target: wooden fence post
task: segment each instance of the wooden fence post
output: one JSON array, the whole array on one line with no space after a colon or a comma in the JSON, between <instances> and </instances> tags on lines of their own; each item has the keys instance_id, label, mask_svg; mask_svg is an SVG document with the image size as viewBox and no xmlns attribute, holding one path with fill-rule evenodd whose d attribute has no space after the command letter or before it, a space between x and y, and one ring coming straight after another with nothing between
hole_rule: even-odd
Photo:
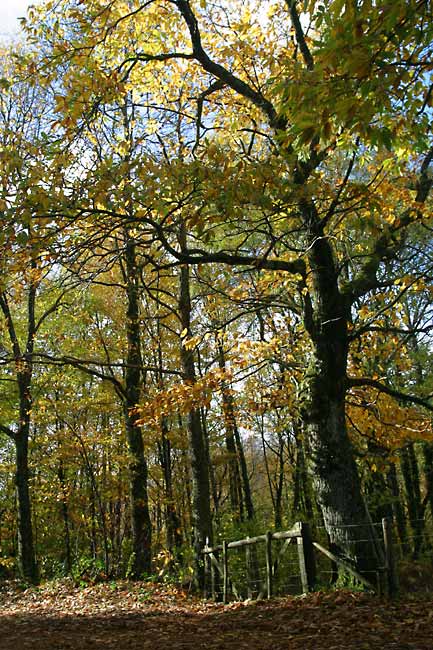
<instances>
[{"instance_id":1,"label":"wooden fence post","mask_svg":"<svg viewBox=\"0 0 433 650\"><path fill-rule=\"evenodd\" d=\"M392 520L389 518L382 518L382 526L384 543L385 557L385 564L387 580L387 593L389 598L393 598L398 592L399 587L398 582L398 577L395 562L393 542L393 533Z\"/></svg>"},{"instance_id":2,"label":"wooden fence post","mask_svg":"<svg viewBox=\"0 0 433 650\"><path fill-rule=\"evenodd\" d=\"M215 601L216 599L216 594L217 570L215 566L214 562L212 562L212 558L210 558L211 560L210 566L211 574L211 595L213 600ZM215 560L218 562L218 554L216 550L214 553Z\"/></svg>"},{"instance_id":3,"label":"wooden fence post","mask_svg":"<svg viewBox=\"0 0 433 650\"><path fill-rule=\"evenodd\" d=\"M225 539L222 544L223 562L223 603L226 604L228 600L228 590L229 585L228 566L228 555L227 542Z\"/></svg>"},{"instance_id":4,"label":"wooden fence post","mask_svg":"<svg viewBox=\"0 0 433 650\"><path fill-rule=\"evenodd\" d=\"M247 592L247 598L252 600L252 591L251 584L252 580L251 573L251 557L250 544L247 543L245 550L246 570ZM249 536L247 536L247 542L250 540Z\"/></svg>"},{"instance_id":5,"label":"wooden fence post","mask_svg":"<svg viewBox=\"0 0 433 650\"><path fill-rule=\"evenodd\" d=\"M266 536L266 575L267 597L269 600L272 596L272 586L273 588L272 581L273 576L272 574L273 570L272 559L272 533L269 531L267 531Z\"/></svg>"},{"instance_id":6,"label":"wooden fence post","mask_svg":"<svg viewBox=\"0 0 433 650\"><path fill-rule=\"evenodd\" d=\"M204 549L204 599L208 599L208 588L210 568L211 562L209 552L210 552L209 545L209 539L210 538L206 537L206 541Z\"/></svg>"},{"instance_id":7,"label":"wooden fence post","mask_svg":"<svg viewBox=\"0 0 433 650\"><path fill-rule=\"evenodd\" d=\"M314 547L313 545L310 527L308 523L301 522L299 523L300 531L300 535L297 539L298 554L299 560L300 574L303 592L306 593L313 590L316 582L316 568Z\"/></svg>"}]
</instances>

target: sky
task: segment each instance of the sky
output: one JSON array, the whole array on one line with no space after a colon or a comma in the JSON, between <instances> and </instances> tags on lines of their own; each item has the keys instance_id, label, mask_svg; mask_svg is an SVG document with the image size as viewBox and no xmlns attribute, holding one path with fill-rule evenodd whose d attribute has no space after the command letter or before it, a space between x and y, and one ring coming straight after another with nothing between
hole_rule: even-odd
<instances>
[{"instance_id":1,"label":"sky","mask_svg":"<svg viewBox=\"0 0 433 650\"><path fill-rule=\"evenodd\" d=\"M19 33L19 23L17 18L25 15L27 7L31 4L35 4L34 0L9 0L0 0L0 37L10 37Z\"/></svg>"}]
</instances>

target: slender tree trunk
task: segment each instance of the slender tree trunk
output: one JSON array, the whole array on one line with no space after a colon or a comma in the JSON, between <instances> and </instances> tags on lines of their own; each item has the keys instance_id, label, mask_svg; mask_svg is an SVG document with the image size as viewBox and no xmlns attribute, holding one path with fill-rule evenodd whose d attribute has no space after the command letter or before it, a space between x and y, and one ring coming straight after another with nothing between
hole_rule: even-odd
<instances>
[{"instance_id":1,"label":"slender tree trunk","mask_svg":"<svg viewBox=\"0 0 433 650\"><path fill-rule=\"evenodd\" d=\"M225 427L225 441L227 453L229 480L229 492L230 504L232 513L237 520L243 521L244 513L241 482L237 450L235 438L236 418L232 395L229 387L225 381L221 381L221 388L223 411ZM224 349L221 341L219 339L218 344L218 361L220 369L225 371L226 367Z\"/></svg>"},{"instance_id":2,"label":"slender tree trunk","mask_svg":"<svg viewBox=\"0 0 433 650\"><path fill-rule=\"evenodd\" d=\"M242 486L247 520L252 521L255 517L255 510L253 501L249 475L243 445L237 425L235 424L233 431L237 450L242 481Z\"/></svg>"},{"instance_id":3,"label":"slender tree trunk","mask_svg":"<svg viewBox=\"0 0 433 650\"><path fill-rule=\"evenodd\" d=\"M132 549L133 555L131 569L131 577L138 579L151 572L151 545L152 531L148 500L148 469L144 451L142 428L137 424L138 417L136 409L139 404L141 391L141 341L139 315L139 275L136 257L136 243L126 228L125 230L125 275L127 298L126 326L127 330L127 352L125 378L125 393L124 408L127 442L128 440L131 515Z\"/></svg>"},{"instance_id":4,"label":"slender tree trunk","mask_svg":"<svg viewBox=\"0 0 433 650\"><path fill-rule=\"evenodd\" d=\"M402 503L396 468L395 464L391 462L387 475L387 480L392 497L392 503L393 513L396 523L398 535L402 546L402 551L404 556L408 555L409 549L407 541L407 526L405 512Z\"/></svg>"},{"instance_id":5,"label":"slender tree trunk","mask_svg":"<svg viewBox=\"0 0 433 650\"><path fill-rule=\"evenodd\" d=\"M192 488L191 471L190 454L189 450L181 449L182 480L182 500L181 517L183 521L182 528L185 531L191 531L193 527L192 516ZM182 419L179 414L179 427L183 429Z\"/></svg>"},{"instance_id":6,"label":"slender tree trunk","mask_svg":"<svg viewBox=\"0 0 433 650\"><path fill-rule=\"evenodd\" d=\"M162 417L161 426L161 442L159 446L160 452L160 461L163 471L165 491L165 518L167 547L171 554L180 549L182 544L182 537L180 531L180 521L177 514L175 501L173 491L172 464L171 455L171 444L168 435L168 431L166 419Z\"/></svg>"},{"instance_id":7,"label":"slender tree trunk","mask_svg":"<svg viewBox=\"0 0 433 650\"><path fill-rule=\"evenodd\" d=\"M275 498L275 510L274 521L275 529L278 530L282 528L282 517L283 507L282 500L283 496L284 478L284 438L280 432L278 435L278 448L276 481Z\"/></svg>"},{"instance_id":8,"label":"slender tree trunk","mask_svg":"<svg viewBox=\"0 0 433 650\"><path fill-rule=\"evenodd\" d=\"M424 525L423 517L424 511L421 500L420 481L418 462L416 456L414 443L410 442L401 450L401 468L405 487L407 507L408 507L409 521L414 536L413 551L413 556L415 560L418 556L422 545Z\"/></svg>"},{"instance_id":9,"label":"slender tree trunk","mask_svg":"<svg viewBox=\"0 0 433 650\"><path fill-rule=\"evenodd\" d=\"M432 504L433 500L432 486L433 468L432 462L433 458L432 446L425 442L422 444L423 460L423 467L427 491L426 497L422 500L421 495L420 475L418 461L416 454L416 447L412 441L402 451L402 469L406 491L410 523L414 536L413 555L416 560L420 552L423 542L425 523L425 512L428 501ZM418 341L416 336L412 336L409 340L409 344L412 349L414 356L414 367L416 380L419 387L422 387L424 383L424 369L419 359L419 348ZM411 321L411 316L409 308L408 311L408 320Z\"/></svg>"},{"instance_id":10,"label":"slender tree trunk","mask_svg":"<svg viewBox=\"0 0 433 650\"><path fill-rule=\"evenodd\" d=\"M14 440L16 455L16 465L15 480L17 504L18 562L22 577L32 583L37 583L39 578L36 561L33 536L31 500L30 501L28 448L30 433L30 426L32 411L32 400L31 387L32 381L34 344L36 332L35 309L37 287L36 280L32 279L29 285L27 303L27 335L24 354L22 353L6 294L0 292L0 307L5 318L16 366L16 378L18 387L19 403L19 416L16 431L9 430L9 436ZM36 261L32 256L31 263L31 270L36 272Z\"/></svg>"},{"instance_id":11,"label":"slender tree trunk","mask_svg":"<svg viewBox=\"0 0 433 650\"><path fill-rule=\"evenodd\" d=\"M422 444L423 456L423 471L425 478L426 484L426 488L425 505L429 507L431 516L433 517L433 444L425 442Z\"/></svg>"},{"instance_id":12,"label":"slender tree trunk","mask_svg":"<svg viewBox=\"0 0 433 650\"><path fill-rule=\"evenodd\" d=\"M57 475L59 480L61 492L61 502L60 506L61 510L61 516L63 524L64 538L64 567L67 575L71 574L72 564L71 537L70 534L70 522L68 502L68 492L66 482L66 475L62 459L60 461L58 466Z\"/></svg>"},{"instance_id":13,"label":"slender tree trunk","mask_svg":"<svg viewBox=\"0 0 433 650\"><path fill-rule=\"evenodd\" d=\"M381 522L383 518L389 518L393 516L393 512L391 495L389 491L385 476L382 471L373 471L369 470L369 475L365 483L365 489L368 506L371 516L374 522Z\"/></svg>"},{"instance_id":14,"label":"slender tree trunk","mask_svg":"<svg viewBox=\"0 0 433 650\"><path fill-rule=\"evenodd\" d=\"M214 467L213 466L210 451L209 439L205 409L201 406L200 411L201 422L204 440L205 450L209 472L209 476L210 492L214 508L214 517L217 524L220 520L220 512L221 490L218 490L217 479Z\"/></svg>"},{"instance_id":15,"label":"slender tree trunk","mask_svg":"<svg viewBox=\"0 0 433 650\"><path fill-rule=\"evenodd\" d=\"M97 530L96 507L96 495L94 490L93 483L91 477L89 477L90 499L90 553L93 560L97 560L98 550Z\"/></svg>"},{"instance_id":16,"label":"slender tree trunk","mask_svg":"<svg viewBox=\"0 0 433 650\"><path fill-rule=\"evenodd\" d=\"M293 501L293 511L296 517L301 519L305 517L313 526L314 522L314 512L313 503L311 495L311 488L307 469L306 456L303 436L298 422L294 422L294 431L296 451L295 470L295 479Z\"/></svg>"},{"instance_id":17,"label":"slender tree trunk","mask_svg":"<svg viewBox=\"0 0 433 650\"><path fill-rule=\"evenodd\" d=\"M200 412L199 408L192 408L187 414L187 426L189 437L192 477L192 515L194 559L194 579L197 587L202 589L204 582L204 569L202 553L207 538L212 544L212 523L210 503L209 472L208 457L201 423ZM188 339L191 335L191 303L189 269L187 265L181 265L180 273L179 313L181 320L182 329L187 335ZM196 381L196 375L194 362L193 351L189 349L181 342L181 348L180 353L184 380L192 386ZM181 246L185 245L186 234L183 225L180 236Z\"/></svg>"},{"instance_id":18,"label":"slender tree trunk","mask_svg":"<svg viewBox=\"0 0 433 650\"><path fill-rule=\"evenodd\" d=\"M177 513L173 487L172 464L172 451L167 418L163 416L160 424L161 436L161 440L158 445L160 464L163 472L165 493L164 498L165 523L167 548L172 555L177 551L179 559L180 550L182 545L181 524L180 519ZM157 349L156 358L158 366L158 380L160 388L163 389L164 385L162 341L161 324L158 318L156 325Z\"/></svg>"},{"instance_id":19,"label":"slender tree trunk","mask_svg":"<svg viewBox=\"0 0 433 650\"><path fill-rule=\"evenodd\" d=\"M18 536L18 554L20 569L23 578L33 583L38 583L38 574L35 556L33 538L32 519L32 515L29 486L29 475L28 456L29 422L24 419L15 437L16 461L16 480L17 510L18 520L17 524ZM30 409L30 400L24 399L22 406L21 411L24 412L26 401Z\"/></svg>"}]
</instances>

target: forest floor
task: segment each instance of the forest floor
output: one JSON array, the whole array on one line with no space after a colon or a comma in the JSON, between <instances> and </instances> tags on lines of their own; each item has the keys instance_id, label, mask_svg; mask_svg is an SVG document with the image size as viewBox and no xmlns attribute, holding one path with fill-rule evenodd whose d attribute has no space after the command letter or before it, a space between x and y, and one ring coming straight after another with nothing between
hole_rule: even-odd
<instances>
[{"instance_id":1,"label":"forest floor","mask_svg":"<svg viewBox=\"0 0 433 650\"><path fill-rule=\"evenodd\" d=\"M0 650L146 650L151 648L155 650L247 650L433 650L433 598L403 600L390 603L368 594L341 591L257 602L234 603L224 606L193 598L184 591L174 587L143 583L114 582L78 588L68 581L61 581L19 592L13 585L0 585Z\"/></svg>"}]
</instances>

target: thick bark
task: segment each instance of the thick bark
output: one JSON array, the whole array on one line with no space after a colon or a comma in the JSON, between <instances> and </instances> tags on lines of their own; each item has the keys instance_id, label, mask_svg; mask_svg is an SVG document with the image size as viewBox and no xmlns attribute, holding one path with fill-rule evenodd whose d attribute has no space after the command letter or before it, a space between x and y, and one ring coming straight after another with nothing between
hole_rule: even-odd
<instances>
[{"instance_id":1,"label":"thick bark","mask_svg":"<svg viewBox=\"0 0 433 650\"><path fill-rule=\"evenodd\" d=\"M302 275L305 281L305 301L304 322L310 337L311 354L303 386L303 401L302 416L311 451L315 489L331 539L347 557L352 558L361 572L369 573L377 568L375 539L363 501L360 482L345 422L346 369L348 350L347 323L350 316L351 302L377 286L377 272L382 261L395 254L394 229L377 237L358 277L353 279L346 298L339 293L337 264L324 226L337 214L341 220L342 192L352 172L355 156L349 165L342 185L324 213L324 201L320 198L322 211L320 216L309 197L314 190L314 183L309 184L311 174L327 156L332 147L320 148L319 137L312 136L308 157L297 159L291 144L292 137L286 137L288 124L286 115L279 112L272 102L258 90L208 54L202 41L199 21L189 0L175 0L175 4L184 20L190 35L192 53L181 56L195 59L202 69L260 110L281 144L281 158L289 160L294 186L292 196L297 196L300 221L298 232L305 233L305 254L308 264L306 269L304 258L288 261L273 258L272 244L264 256L229 254L226 250L207 253L200 249L176 251L162 236L165 248L182 263L220 263L281 270ZM314 60L303 31L296 2L287 2L294 30L296 45L308 70L314 69ZM433 158L433 147L424 158L416 188L416 202L424 203L433 184L429 168ZM412 217L413 208L408 208L400 220L400 232ZM368 540L361 547L354 537ZM294 81L286 79L288 86Z\"/></svg>"},{"instance_id":2,"label":"thick bark","mask_svg":"<svg viewBox=\"0 0 433 650\"><path fill-rule=\"evenodd\" d=\"M133 557L130 569L131 577L139 578L146 574L151 573L151 536L152 532L148 501L148 469L144 451L142 429L137 423L138 416L135 410L139 403L141 390L141 347L139 313L139 277L136 259L135 242L128 232L125 232L125 274L127 297L127 316L126 320L127 334L127 355L126 362L124 412L129 455L129 469L131 516L132 546Z\"/></svg>"},{"instance_id":3,"label":"thick bark","mask_svg":"<svg viewBox=\"0 0 433 650\"><path fill-rule=\"evenodd\" d=\"M194 559L194 580L198 588L202 588L204 581L204 571L203 560L201 552L205 545L207 538L212 545L212 523L210 503L209 472L208 457L201 423L200 412L199 408L192 408L187 414L187 428L189 436L190 453L192 476L192 516ZM181 320L182 330L187 332L187 337L191 337L191 304L189 270L188 266L183 265L180 271L179 313ZM196 375L193 352L181 343L180 353L184 380L192 385L196 382ZM181 233L181 242L185 237L185 233Z\"/></svg>"},{"instance_id":4,"label":"thick bark","mask_svg":"<svg viewBox=\"0 0 433 650\"><path fill-rule=\"evenodd\" d=\"M304 222L308 230L308 255L312 284L304 304L304 322L311 339L311 351L302 389L301 413L311 455L313 485L331 542L341 555L349 559L366 578L374 582L378 565L377 558L377 545L362 495L360 481L349 436L347 431L345 413L346 377L348 350L347 326L349 315L348 305L338 287L338 275L331 246L322 229L318 215L313 203L301 200L300 208Z\"/></svg>"}]
</instances>

